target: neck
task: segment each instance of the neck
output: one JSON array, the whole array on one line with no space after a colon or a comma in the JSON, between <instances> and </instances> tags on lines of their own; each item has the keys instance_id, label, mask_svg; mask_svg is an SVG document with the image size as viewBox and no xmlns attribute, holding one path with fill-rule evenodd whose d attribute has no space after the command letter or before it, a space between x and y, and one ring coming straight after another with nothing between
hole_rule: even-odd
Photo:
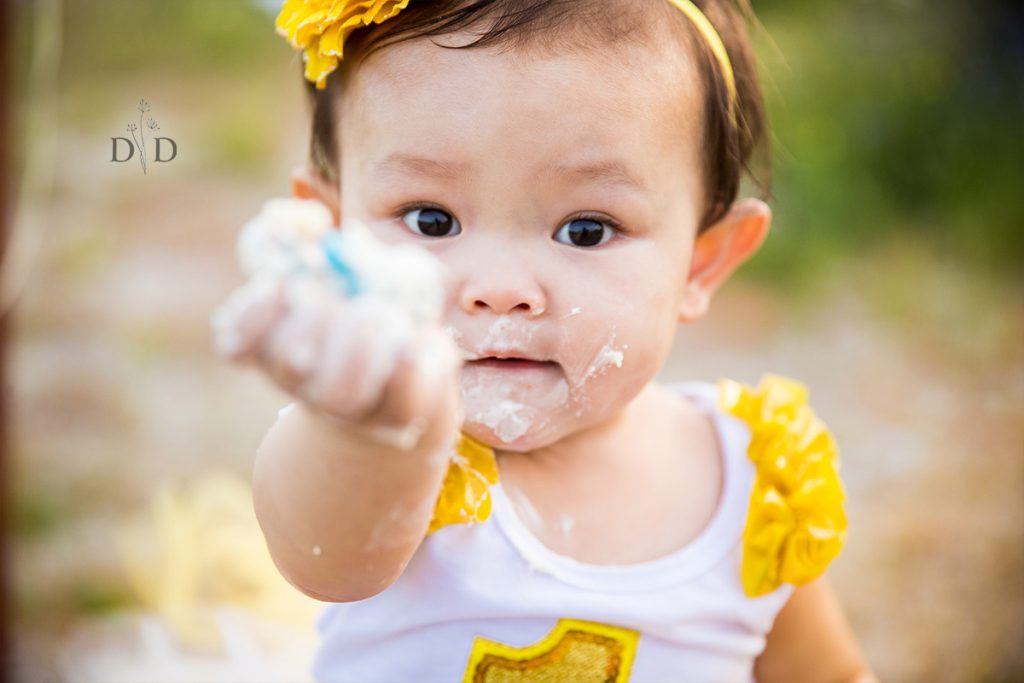
<instances>
[{"instance_id":1,"label":"neck","mask_svg":"<svg viewBox=\"0 0 1024 683\"><path fill-rule=\"evenodd\" d=\"M503 478L508 471L525 474L543 472L545 476L555 477L550 481L564 481L557 475L572 473L574 478L588 469L608 470L607 468L630 467L632 458L623 458L623 453L634 451L630 447L639 435L645 434L657 405L657 397L661 389L652 382L643 388L633 399L614 414L597 424L573 433L549 445L529 451L507 451L496 449L495 452Z\"/></svg>"}]
</instances>

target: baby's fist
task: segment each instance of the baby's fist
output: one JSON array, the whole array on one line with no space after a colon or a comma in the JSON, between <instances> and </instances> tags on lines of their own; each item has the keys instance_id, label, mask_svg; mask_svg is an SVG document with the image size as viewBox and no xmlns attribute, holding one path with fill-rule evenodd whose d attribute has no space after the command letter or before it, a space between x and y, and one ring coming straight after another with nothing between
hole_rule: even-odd
<instances>
[{"instance_id":1,"label":"baby's fist","mask_svg":"<svg viewBox=\"0 0 1024 683\"><path fill-rule=\"evenodd\" d=\"M213 316L218 351L235 361L259 364L278 385L324 415L402 448L411 448L428 426L438 435L442 426L452 433L455 428L456 375L459 355L453 341L438 327L444 300L441 264L425 250L411 244L388 245L377 240L365 225L349 219L339 231L331 226L331 214L323 205L309 200L279 199L267 201L259 215L244 226L237 242L239 262L250 279Z\"/></svg>"},{"instance_id":2,"label":"baby's fist","mask_svg":"<svg viewBox=\"0 0 1024 683\"><path fill-rule=\"evenodd\" d=\"M442 426L449 435L456 430L458 350L448 334L436 324L415 323L405 311L380 300L369 298L312 297L288 306L280 289L255 280L236 292L214 317L218 348L224 355L239 362L251 362L261 367L278 385L316 411L379 442L403 449L413 448L430 425Z\"/></svg>"},{"instance_id":3,"label":"baby's fist","mask_svg":"<svg viewBox=\"0 0 1024 683\"><path fill-rule=\"evenodd\" d=\"M431 423L439 420L448 426L448 434L454 433L457 387L458 351L450 336L436 325L415 325L405 311L372 299L330 299L295 313L268 342L267 354L276 379L309 405L361 429L374 438L404 449L411 448Z\"/></svg>"}]
</instances>

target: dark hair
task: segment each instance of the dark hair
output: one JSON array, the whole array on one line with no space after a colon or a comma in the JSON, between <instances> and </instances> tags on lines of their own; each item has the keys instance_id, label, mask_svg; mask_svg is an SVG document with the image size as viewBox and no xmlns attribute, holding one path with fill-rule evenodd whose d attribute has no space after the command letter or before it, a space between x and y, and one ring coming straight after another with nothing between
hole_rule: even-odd
<instances>
[{"instance_id":1,"label":"dark hair","mask_svg":"<svg viewBox=\"0 0 1024 683\"><path fill-rule=\"evenodd\" d=\"M517 49L564 49L567 38L589 43L650 39L655 19L650 19L652 6L659 5L685 27L684 39L696 56L706 102L703 127L706 206L698 231L703 231L720 219L736 198L744 171L751 177L763 195L769 194L770 182L764 105L745 21L754 19L747 0L694 0L721 36L731 62L737 90L734 124L729 99L721 68L697 28L666 0L411 0L408 7L386 22L355 31L345 43L345 57L339 69L331 74L323 91L308 83L312 104L311 162L320 174L333 181L338 176L337 103L348 76L364 58L384 47L416 38L440 36L486 24L486 29L471 43L443 48L462 49L499 45Z\"/></svg>"}]
</instances>

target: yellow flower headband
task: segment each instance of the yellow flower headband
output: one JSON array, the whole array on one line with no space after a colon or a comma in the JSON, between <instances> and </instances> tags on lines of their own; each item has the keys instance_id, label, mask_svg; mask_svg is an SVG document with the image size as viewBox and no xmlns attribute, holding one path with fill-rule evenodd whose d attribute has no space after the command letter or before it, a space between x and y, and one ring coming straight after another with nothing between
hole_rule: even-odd
<instances>
[{"instance_id":1,"label":"yellow flower headband","mask_svg":"<svg viewBox=\"0 0 1024 683\"><path fill-rule=\"evenodd\" d=\"M343 45L349 34L360 27L381 23L393 17L408 6L409 0L287 0L276 20L276 30L296 48L304 51L305 77L320 89L325 87L327 77L336 69L343 56ZM731 113L735 108L737 94L734 74L725 46L713 25L691 0L668 0L680 9L699 31L719 65L728 93Z\"/></svg>"}]
</instances>

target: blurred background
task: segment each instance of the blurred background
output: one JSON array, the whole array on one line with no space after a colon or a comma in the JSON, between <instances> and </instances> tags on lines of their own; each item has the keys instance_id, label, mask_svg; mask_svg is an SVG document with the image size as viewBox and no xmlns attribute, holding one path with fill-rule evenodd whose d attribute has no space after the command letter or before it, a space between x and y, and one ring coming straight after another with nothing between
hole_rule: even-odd
<instances>
[{"instance_id":1,"label":"blurred background","mask_svg":"<svg viewBox=\"0 0 1024 683\"><path fill-rule=\"evenodd\" d=\"M228 367L213 355L207 316L242 281L232 253L236 231L269 197L287 194L289 170L304 160L309 126L298 59L271 28L277 4L238 0L44 0L13 3L10 191L13 232L3 269L3 306L15 306L8 334L6 394L11 430L7 454L13 681L299 680L305 677L316 604L290 589L270 567L248 503L248 480L255 447L287 398L255 374ZM838 437L849 498L850 538L831 574L866 654L883 681L1024 682L1024 192L1024 15L1018 2L753 0L763 27L756 32L773 130L776 222L765 249L722 291L706 321L682 329L664 380L734 378L753 384L764 371L790 375L810 385L812 404ZM111 162L113 136L131 137L132 122L145 134L173 139L178 156L170 163Z\"/></svg>"}]
</instances>

